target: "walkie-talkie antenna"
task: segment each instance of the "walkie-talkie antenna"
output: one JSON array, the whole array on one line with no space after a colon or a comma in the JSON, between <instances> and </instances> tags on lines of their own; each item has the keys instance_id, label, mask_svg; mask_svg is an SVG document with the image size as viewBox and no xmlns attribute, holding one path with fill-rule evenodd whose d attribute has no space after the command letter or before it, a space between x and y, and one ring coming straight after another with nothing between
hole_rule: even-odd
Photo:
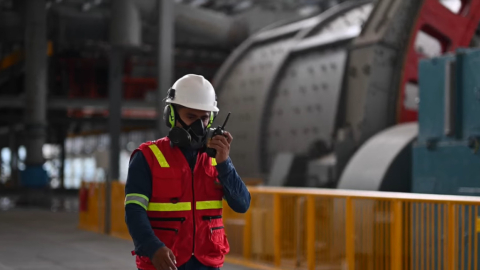
<instances>
[{"instance_id":1,"label":"walkie-talkie antenna","mask_svg":"<svg viewBox=\"0 0 480 270\"><path fill-rule=\"evenodd\" d=\"M230 114L232 113L230 112L229 112L221 128L223 130L225 127L227 122L228 122Z\"/></svg>"}]
</instances>

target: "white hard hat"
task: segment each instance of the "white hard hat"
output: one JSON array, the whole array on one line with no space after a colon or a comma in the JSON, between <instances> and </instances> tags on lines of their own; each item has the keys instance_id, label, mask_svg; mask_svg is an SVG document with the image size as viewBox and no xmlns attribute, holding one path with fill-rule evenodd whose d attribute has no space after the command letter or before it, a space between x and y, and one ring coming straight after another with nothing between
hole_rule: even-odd
<instances>
[{"instance_id":1,"label":"white hard hat","mask_svg":"<svg viewBox=\"0 0 480 270\"><path fill-rule=\"evenodd\" d=\"M186 107L199 110L215 112L219 111L217 104L215 91L211 83L202 76L192 74L188 74L177 80L169 91L169 94L165 102L168 104L177 104Z\"/></svg>"}]
</instances>

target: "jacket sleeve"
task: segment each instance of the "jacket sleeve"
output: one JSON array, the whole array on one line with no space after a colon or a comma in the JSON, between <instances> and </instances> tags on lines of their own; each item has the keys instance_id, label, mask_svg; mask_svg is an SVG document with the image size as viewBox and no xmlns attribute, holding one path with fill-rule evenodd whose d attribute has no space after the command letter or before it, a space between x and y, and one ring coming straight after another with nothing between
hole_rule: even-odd
<instances>
[{"instance_id":1,"label":"jacket sleeve","mask_svg":"<svg viewBox=\"0 0 480 270\"><path fill-rule=\"evenodd\" d=\"M155 252L164 245L155 235L149 221L146 210L152 193L151 173L150 168L142 152L138 151L132 158L130 162L125 189L126 198L125 199L125 221L135 246L135 253L140 256L147 256L151 259Z\"/></svg>"},{"instance_id":2,"label":"jacket sleeve","mask_svg":"<svg viewBox=\"0 0 480 270\"><path fill-rule=\"evenodd\" d=\"M217 164L218 178L223 187L224 192L224 196L229 206L236 212L241 213L245 213L249 209L251 198L251 196L246 186L236 171L230 158L227 159L227 160L221 163Z\"/></svg>"}]
</instances>

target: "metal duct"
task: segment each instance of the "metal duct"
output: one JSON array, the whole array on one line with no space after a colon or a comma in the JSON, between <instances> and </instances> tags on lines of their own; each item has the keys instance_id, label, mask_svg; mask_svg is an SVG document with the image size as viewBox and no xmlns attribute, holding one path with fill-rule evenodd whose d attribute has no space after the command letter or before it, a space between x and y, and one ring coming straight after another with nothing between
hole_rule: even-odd
<instances>
[{"instance_id":1,"label":"metal duct","mask_svg":"<svg viewBox=\"0 0 480 270\"><path fill-rule=\"evenodd\" d=\"M200 8L196 8L188 5L180 4L174 4L174 17L175 25L179 31L188 34L194 34L212 42L218 45L229 46L236 44L248 37L248 24L240 18L232 18L220 13ZM138 8L144 13L149 14L156 9L157 1L155 0L138 0L135 1Z\"/></svg>"},{"instance_id":2,"label":"metal duct","mask_svg":"<svg viewBox=\"0 0 480 270\"><path fill-rule=\"evenodd\" d=\"M111 5L112 13L110 24L110 40L111 44L115 46L132 47L139 47L142 43L141 32L142 34L142 24L141 15L139 9L137 8L134 0L117 0Z\"/></svg>"},{"instance_id":3,"label":"metal duct","mask_svg":"<svg viewBox=\"0 0 480 270\"><path fill-rule=\"evenodd\" d=\"M117 43L138 46L141 35L141 16L155 16L154 12L157 6L157 0L122 0L114 2L112 9L100 6L84 12L77 6L64 2L52 5L50 10L59 15L63 37L75 42L79 40L107 40L107 28L113 30L110 39ZM301 18L297 13L274 13L262 10L254 9L250 12L236 16L230 17L221 13L201 8L196 8L189 5L179 4L174 4L174 19L176 30L181 36L191 36L197 39L202 39L201 43L209 43L218 46L230 47L238 44L247 38L252 32L270 24L282 20ZM9 29L4 29L0 38L15 35L13 25L20 27L20 21L9 20ZM112 11L121 13L126 19L108 23ZM3 12L0 17L5 17ZM114 30L117 28L122 30Z\"/></svg>"}]
</instances>

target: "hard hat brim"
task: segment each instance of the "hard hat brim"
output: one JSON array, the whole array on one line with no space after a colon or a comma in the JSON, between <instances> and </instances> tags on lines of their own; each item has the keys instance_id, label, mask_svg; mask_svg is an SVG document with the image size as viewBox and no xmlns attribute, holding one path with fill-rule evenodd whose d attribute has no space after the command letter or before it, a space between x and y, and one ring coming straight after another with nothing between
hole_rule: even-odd
<instances>
[{"instance_id":1,"label":"hard hat brim","mask_svg":"<svg viewBox=\"0 0 480 270\"><path fill-rule=\"evenodd\" d=\"M192 103L178 102L173 101L169 98L167 98L165 102L168 104L177 104L188 108L205 111L212 112L210 111L217 112L219 111L219 109L217 106L213 105L208 105L196 103Z\"/></svg>"}]
</instances>

